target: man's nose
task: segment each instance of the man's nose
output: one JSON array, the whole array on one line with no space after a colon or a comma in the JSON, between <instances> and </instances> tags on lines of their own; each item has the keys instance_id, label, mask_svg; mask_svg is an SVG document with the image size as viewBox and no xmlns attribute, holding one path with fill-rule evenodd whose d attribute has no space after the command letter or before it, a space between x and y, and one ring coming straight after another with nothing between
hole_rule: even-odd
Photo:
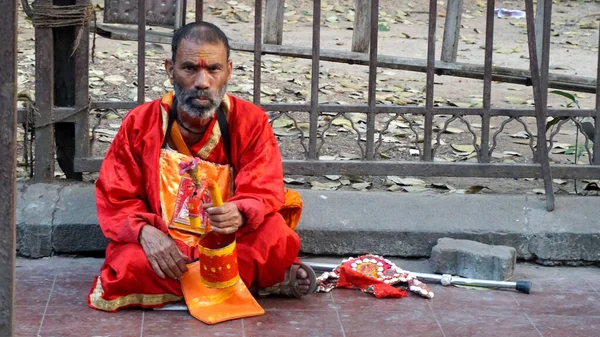
<instances>
[{"instance_id":1,"label":"man's nose","mask_svg":"<svg viewBox=\"0 0 600 337\"><path fill-rule=\"evenodd\" d=\"M194 86L198 89L207 89L209 86L209 77L207 73L204 69L200 69L196 74Z\"/></svg>"}]
</instances>

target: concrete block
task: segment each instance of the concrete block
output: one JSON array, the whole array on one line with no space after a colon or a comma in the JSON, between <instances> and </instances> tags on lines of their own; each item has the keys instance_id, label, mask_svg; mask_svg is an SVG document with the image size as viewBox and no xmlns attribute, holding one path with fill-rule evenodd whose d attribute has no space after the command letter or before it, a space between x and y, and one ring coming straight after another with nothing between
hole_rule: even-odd
<instances>
[{"instance_id":1,"label":"concrete block","mask_svg":"<svg viewBox=\"0 0 600 337\"><path fill-rule=\"evenodd\" d=\"M94 185L90 184L76 184L65 187L60 193L60 198L56 208L53 225L54 229L52 239L53 248L56 253L94 252L104 251L108 241L104 236L98 224L95 200Z\"/></svg>"},{"instance_id":2,"label":"concrete block","mask_svg":"<svg viewBox=\"0 0 600 337\"><path fill-rule=\"evenodd\" d=\"M17 224L17 252L19 256L34 258L38 258L51 256L53 252L52 243L52 227L48 225L32 224L22 224Z\"/></svg>"},{"instance_id":3,"label":"concrete block","mask_svg":"<svg viewBox=\"0 0 600 337\"><path fill-rule=\"evenodd\" d=\"M448 238L442 238L438 240L437 245L433 247L430 259L430 264L432 272L442 274L451 274L469 278L501 281L510 279L514 275L514 271L516 260L516 251L513 247L489 245L473 241L465 240L459 240Z\"/></svg>"},{"instance_id":4,"label":"concrete block","mask_svg":"<svg viewBox=\"0 0 600 337\"><path fill-rule=\"evenodd\" d=\"M32 184L26 186L17 198L16 220L17 224L24 224L51 225L53 220L53 215L55 207L59 199L59 193L63 186L56 184Z\"/></svg>"},{"instance_id":5,"label":"concrete block","mask_svg":"<svg viewBox=\"0 0 600 337\"><path fill-rule=\"evenodd\" d=\"M17 251L20 256L35 258L50 256L52 253L52 226L54 209L59 198L59 193L63 186L56 184L19 184L16 209L17 237Z\"/></svg>"},{"instance_id":6,"label":"concrete block","mask_svg":"<svg viewBox=\"0 0 600 337\"><path fill-rule=\"evenodd\" d=\"M52 236L52 244L54 252L59 253L85 253L104 252L109 240L105 238L99 225L89 224L62 224L54 227L54 230Z\"/></svg>"},{"instance_id":7,"label":"concrete block","mask_svg":"<svg viewBox=\"0 0 600 337\"><path fill-rule=\"evenodd\" d=\"M560 197L556 199L557 211L547 212L544 205L529 200L525 209L527 214L529 230L534 233L528 243L529 250L536 259L541 261L584 262L595 262L600 261L600 250L593 247L600 247L600 228L597 203L597 198L591 197Z\"/></svg>"},{"instance_id":8,"label":"concrete block","mask_svg":"<svg viewBox=\"0 0 600 337\"><path fill-rule=\"evenodd\" d=\"M66 186L61 190L59 200L56 206L56 211L54 217L54 225L75 224L98 224L94 184L75 184L73 185Z\"/></svg>"}]
</instances>

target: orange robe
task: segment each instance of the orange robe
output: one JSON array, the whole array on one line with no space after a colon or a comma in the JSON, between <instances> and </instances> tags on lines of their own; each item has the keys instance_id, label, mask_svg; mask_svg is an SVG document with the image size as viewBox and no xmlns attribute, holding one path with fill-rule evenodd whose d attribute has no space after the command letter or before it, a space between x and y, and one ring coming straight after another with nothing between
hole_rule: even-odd
<instances>
[{"instance_id":1,"label":"orange robe","mask_svg":"<svg viewBox=\"0 0 600 337\"><path fill-rule=\"evenodd\" d=\"M179 281L166 278L161 280L152 269L138 240L140 229L148 223L168 234L168 229L162 217L159 196L159 155L167 126L169 106L159 99L134 108L125 118L104 160L96 186L97 211L99 223L105 235L110 241L106 249L106 258L100 272L100 277L96 277L88 296L88 304L93 308L108 311L114 311L126 307L155 307L183 299ZM283 171L279 148L264 110L242 99L227 95L222 106L227 116L231 142L231 156L234 163L228 163L216 117L212 120L202 140L190 149L193 154L205 160L219 164L232 164L235 169L235 194L227 201L235 203L246 219L246 223L237 231L237 244L240 276L247 286L267 287L283 281L285 272L297 258L300 246L299 237L286 223L279 211L284 201ZM180 250L191 260L198 257L198 251L175 239Z\"/></svg>"}]
</instances>

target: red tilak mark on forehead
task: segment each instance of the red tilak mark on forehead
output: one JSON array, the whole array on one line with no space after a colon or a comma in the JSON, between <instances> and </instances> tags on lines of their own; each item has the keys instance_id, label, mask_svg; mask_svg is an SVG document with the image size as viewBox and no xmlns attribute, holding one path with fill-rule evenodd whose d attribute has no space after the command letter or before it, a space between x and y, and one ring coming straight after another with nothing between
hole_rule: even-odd
<instances>
[{"instance_id":1,"label":"red tilak mark on forehead","mask_svg":"<svg viewBox=\"0 0 600 337\"><path fill-rule=\"evenodd\" d=\"M206 69L208 66L205 60L203 59L199 59L197 63L197 65L201 68L202 68Z\"/></svg>"}]
</instances>

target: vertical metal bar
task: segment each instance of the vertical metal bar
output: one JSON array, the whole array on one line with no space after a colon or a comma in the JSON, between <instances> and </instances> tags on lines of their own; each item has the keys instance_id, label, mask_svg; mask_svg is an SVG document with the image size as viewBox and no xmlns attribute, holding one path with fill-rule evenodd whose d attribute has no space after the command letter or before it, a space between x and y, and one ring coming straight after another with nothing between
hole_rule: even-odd
<instances>
[{"instance_id":1,"label":"vertical metal bar","mask_svg":"<svg viewBox=\"0 0 600 337\"><path fill-rule=\"evenodd\" d=\"M199 22L203 20L203 0L196 0L196 9L195 18L196 22Z\"/></svg>"},{"instance_id":2,"label":"vertical metal bar","mask_svg":"<svg viewBox=\"0 0 600 337\"><path fill-rule=\"evenodd\" d=\"M75 110L80 111L75 117L75 158L89 157L89 105L88 107L89 87L89 23L87 22L82 26L74 27L77 35L82 28L80 44L74 53L75 83ZM77 0L76 4L83 5L88 4L90 0Z\"/></svg>"},{"instance_id":3,"label":"vertical metal bar","mask_svg":"<svg viewBox=\"0 0 600 337\"><path fill-rule=\"evenodd\" d=\"M376 101L376 90L378 43L378 18L379 0L371 0L370 35L369 60L369 72L368 95L368 105L366 145L366 160L374 160L374 142L375 124L376 116L375 111Z\"/></svg>"},{"instance_id":4,"label":"vertical metal bar","mask_svg":"<svg viewBox=\"0 0 600 337\"><path fill-rule=\"evenodd\" d=\"M183 22L185 15L185 11L183 5L183 1L185 0L176 0L175 7L175 20L174 26L175 30L176 30L183 26Z\"/></svg>"},{"instance_id":5,"label":"vertical metal bar","mask_svg":"<svg viewBox=\"0 0 600 337\"><path fill-rule=\"evenodd\" d=\"M593 155L594 153L593 164L596 165L600 165L600 49L598 52L598 59L596 81L597 86L596 89L596 112L594 126L595 124L594 140ZM599 47L600 45L600 33L599 35ZM599 25L599 33L600 31L600 23Z\"/></svg>"},{"instance_id":6,"label":"vertical metal bar","mask_svg":"<svg viewBox=\"0 0 600 337\"><path fill-rule=\"evenodd\" d=\"M541 53L543 49L543 45L542 43L544 34L543 33L544 22L545 12L545 0L537 0L535 16L536 41L538 62L542 62L541 61L543 57L542 57ZM540 68L542 67L541 63L538 63Z\"/></svg>"},{"instance_id":7,"label":"vertical metal bar","mask_svg":"<svg viewBox=\"0 0 600 337\"><path fill-rule=\"evenodd\" d=\"M0 64L0 77L2 81L2 89L0 93L0 156L2 160L0 164L0 184L1 188L0 199L0 336L13 336L15 329L15 262L16 240L15 211L16 202L15 198L16 188L16 163L17 97L17 1L2 1L2 10L0 14L0 22L2 22L2 35L0 35Z\"/></svg>"},{"instance_id":8,"label":"vertical metal bar","mask_svg":"<svg viewBox=\"0 0 600 337\"><path fill-rule=\"evenodd\" d=\"M533 0L526 0L526 13L530 67L534 96L538 137L537 150L539 161L541 165L545 188L547 207L548 212L554 210L554 197L551 172L548 155L548 151L546 143L546 131L545 126L546 122L548 71L550 26L551 7L552 1L547 1L545 9L544 31L543 50L541 54L543 58L542 63L542 71L540 72L538 60L538 56L536 43L535 26L533 14Z\"/></svg>"},{"instance_id":9,"label":"vertical metal bar","mask_svg":"<svg viewBox=\"0 0 600 337\"><path fill-rule=\"evenodd\" d=\"M261 66L262 44L262 0L255 0L255 15L254 38L254 71L253 94L253 103L260 106L261 82Z\"/></svg>"},{"instance_id":10,"label":"vertical metal bar","mask_svg":"<svg viewBox=\"0 0 600 337\"><path fill-rule=\"evenodd\" d=\"M320 30L321 8L321 0L313 0L313 23L312 40L311 85L311 104L309 132L309 159L318 160L317 145L317 135L319 111L318 109L319 103L319 99L318 95L319 91L319 79L320 57Z\"/></svg>"},{"instance_id":11,"label":"vertical metal bar","mask_svg":"<svg viewBox=\"0 0 600 337\"><path fill-rule=\"evenodd\" d=\"M494 21L495 17L494 12L495 4L495 0L488 0L487 4L486 19L486 41L485 46L484 69L483 107L484 111L482 122L481 156L481 162L486 163L490 162L489 144L490 124L491 94L492 65L493 59L493 47L494 25Z\"/></svg>"},{"instance_id":12,"label":"vertical metal bar","mask_svg":"<svg viewBox=\"0 0 600 337\"><path fill-rule=\"evenodd\" d=\"M551 28L552 0L544 1L544 20L542 58L540 76L540 90L542 102L541 106L542 114L538 117L541 119L538 123L538 148L543 148L544 152L540 152L540 162L542 166L546 196L547 208L548 211L553 211L555 207L554 193L553 188L552 174L549 162L549 157L546 140L545 125L547 117L548 86L548 82L550 50ZM542 132L542 137L539 136Z\"/></svg>"},{"instance_id":13,"label":"vertical metal bar","mask_svg":"<svg viewBox=\"0 0 600 337\"><path fill-rule=\"evenodd\" d=\"M433 113L434 91L435 57L435 50L437 6L437 0L430 0L429 11L428 45L427 56L426 88L426 110L425 117L423 161L432 161L432 147Z\"/></svg>"},{"instance_id":14,"label":"vertical metal bar","mask_svg":"<svg viewBox=\"0 0 600 337\"><path fill-rule=\"evenodd\" d=\"M145 101L145 51L146 29L146 0L138 0L138 66L138 81L137 100L138 104L143 104Z\"/></svg>"},{"instance_id":15,"label":"vertical metal bar","mask_svg":"<svg viewBox=\"0 0 600 337\"><path fill-rule=\"evenodd\" d=\"M446 16L444 24L444 31L441 55L441 60L447 62L456 62L460 33L463 4L463 0L448 0Z\"/></svg>"},{"instance_id":16,"label":"vertical metal bar","mask_svg":"<svg viewBox=\"0 0 600 337\"><path fill-rule=\"evenodd\" d=\"M187 0L182 0L183 6L182 5L183 9L182 23L181 21L182 26L186 25L187 19L186 20L187 6Z\"/></svg>"},{"instance_id":17,"label":"vertical metal bar","mask_svg":"<svg viewBox=\"0 0 600 337\"><path fill-rule=\"evenodd\" d=\"M41 28L37 27L35 30L35 86L36 106L39 114L35 122L43 127L36 127L34 176L36 182L52 183L54 179L55 155L54 125L49 123L53 121L54 94L54 41L52 28ZM35 4L44 5L52 5L52 0L37 0Z\"/></svg>"}]
</instances>

